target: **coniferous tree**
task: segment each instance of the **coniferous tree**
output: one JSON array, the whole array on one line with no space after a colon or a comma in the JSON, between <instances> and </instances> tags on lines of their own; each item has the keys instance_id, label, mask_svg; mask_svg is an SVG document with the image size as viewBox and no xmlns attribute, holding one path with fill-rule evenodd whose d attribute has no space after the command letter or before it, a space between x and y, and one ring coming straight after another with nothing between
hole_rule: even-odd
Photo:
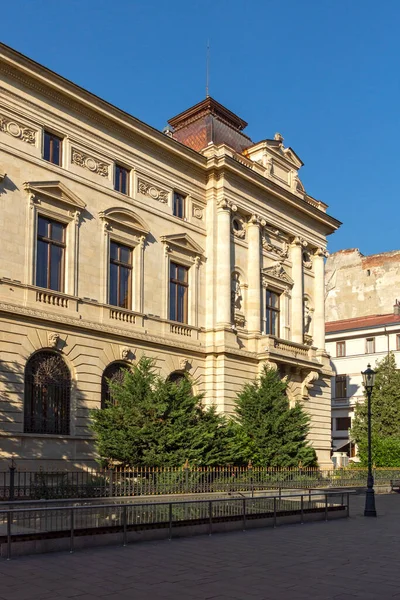
<instances>
[{"instance_id":1,"label":"coniferous tree","mask_svg":"<svg viewBox=\"0 0 400 600\"><path fill-rule=\"evenodd\" d=\"M398 371L394 354L390 352L377 366L375 383L371 398L371 411L372 449L373 461L376 466L400 466L400 372ZM367 414L368 408L367 397L364 401L356 404L355 415L352 425L351 438L357 443L361 464L366 465L368 448L367 437Z\"/></svg>"},{"instance_id":2,"label":"coniferous tree","mask_svg":"<svg viewBox=\"0 0 400 600\"><path fill-rule=\"evenodd\" d=\"M235 462L245 464L250 461L256 466L286 467L309 466L317 466L315 450L308 444L307 437L309 429L309 418L307 414L299 403L291 408L286 393L286 383L282 381L276 371L265 366L259 380L245 385L243 391L238 395L235 411L235 422L233 426L235 434L234 450L235 454Z\"/></svg>"},{"instance_id":3,"label":"coniferous tree","mask_svg":"<svg viewBox=\"0 0 400 600\"><path fill-rule=\"evenodd\" d=\"M202 395L193 395L190 382L185 377L178 383L166 382L156 375L153 361L145 357L129 370L125 371L123 383L110 383L113 401L105 409L92 411L93 427L96 435L97 450L104 464L114 460L126 465L169 466L181 466L187 459L190 464L209 465L224 464L230 460L229 430L224 416L218 414L214 407L205 408L202 404Z\"/></svg>"}]
</instances>

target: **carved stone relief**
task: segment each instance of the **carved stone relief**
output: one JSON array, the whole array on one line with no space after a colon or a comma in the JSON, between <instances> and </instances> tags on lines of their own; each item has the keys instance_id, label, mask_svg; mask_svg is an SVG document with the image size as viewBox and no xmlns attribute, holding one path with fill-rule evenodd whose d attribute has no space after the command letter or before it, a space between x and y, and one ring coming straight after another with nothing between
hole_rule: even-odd
<instances>
[{"instance_id":1,"label":"carved stone relief","mask_svg":"<svg viewBox=\"0 0 400 600\"><path fill-rule=\"evenodd\" d=\"M109 175L109 166L108 164L93 157L79 150L72 148L72 152L71 159L72 163L78 166L86 169L94 173L107 178Z\"/></svg>"},{"instance_id":2,"label":"carved stone relief","mask_svg":"<svg viewBox=\"0 0 400 600\"><path fill-rule=\"evenodd\" d=\"M293 281L287 273L283 267L281 262L278 262L270 267L263 269L263 285L266 285L267 283L266 279L269 277L280 280L282 282L292 285Z\"/></svg>"},{"instance_id":3,"label":"carved stone relief","mask_svg":"<svg viewBox=\"0 0 400 600\"><path fill-rule=\"evenodd\" d=\"M153 199L165 204L168 203L168 192L142 179L138 179L138 185L137 190L140 194L151 197Z\"/></svg>"},{"instance_id":4,"label":"carved stone relief","mask_svg":"<svg viewBox=\"0 0 400 600\"><path fill-rule=\"evenodd\" d=\"M29 127L27 127L8 117L0 115L0 131L1 131L15 138L20 139L25 142L29 144L36 145L36 135L37 131Z\"/></svg>"},{"instance_id":5,"label":"carved stone relief","mask_svg":"<svg viewBox=\"0 0 400 600\"><path fill-rule=\"evenodd\" d=\"M204 208L198 205L194 204L192 206L192 216L197 219L199 220L203 220L204 214Z\"/></svg>"},{"instance_id":6,"label":"carved stone relief","mask_svg":"<svg viewBox=\"0 0 400 600\"><path fill-rule=\"evenodd\" d=\"M59 334L55 332L52 332L48 334L48 346L51 348L57 348L60 338L60 336Z\"/></svg>"},{"instance_id":7,"label":"carved stone relief","mask_svg":"<svg viewBox=\"0 0 400 600\"><path fill-rule=\"evenodd\" d=\"M235 237L239 239L245 239L246 235L246 232L242 218L240 216L236 216L232 218L231 225L231 231L234 236Z\"/></svg>"},{"instance_id":8,"label":"carved stone relief","mask_svg":"<svg viewBox=\"0 0 400 600\"><path fill-rule=\"evenodd\" d=\"M245 323L245 317L242 311L243 299L242 292L242 288L240 280L240 275L236 272L232 275L231 292L231 309L232 321L236 326L240 327L244 327Z\"/></svg>"}]
</instances>

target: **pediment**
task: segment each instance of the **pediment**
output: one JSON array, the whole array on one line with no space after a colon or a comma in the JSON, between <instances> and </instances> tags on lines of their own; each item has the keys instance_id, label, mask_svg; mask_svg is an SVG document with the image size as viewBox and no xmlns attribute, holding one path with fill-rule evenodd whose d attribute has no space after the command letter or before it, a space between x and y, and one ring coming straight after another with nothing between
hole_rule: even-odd
<instances>
[{"instance_id":1,"label":"pediment","mask_svg":"<svg viewBox=\"0 0 400 600\"><path fill-rule=\"evenodd\" d=\"M85 202L84 202L66 186L61 181L41 181L37 182L26 182L23 184L26 191L31 194L37 197L43 197L60 202L67 205L75 210L83 210L86 206Z\"/></svg>"},{"instance_id":2,"label":"pediment","mask_svg":"<svg viewBox=\"0 0 400 600\"><path fill-rule=\"evenodd\" d=\"M169 245L178 247L187 251L193 254L199 255L204 253L204 249L200 246L187 234L183 233L184 234L174 234L163 236L161 237L161 241Z\"/></svg>"},{"instance_id":3,"label":"pediment","mask_svg":"<svg viewBox=\"0 0 400 600\"><path fill-rule=\"evenodd\" d=\"M267 277L284 283L286 284L293 285L293 280L288 274L280 262L270 267L265 268L262 270L262 274Z\"/></svg>"},{"instance_id":4,"label":"pediment","mask_svg":"<svg viewBox=\"0 0 400 600\"><path fill-rule=\"evenodd\" d=\"M294 151L292 148L288 147L287 148L283 148L283 154L289 162L290 161L297 169L297 170L301 168L304 164Z\"/></svg>"},{"instance_id":5,"label":"pediment","mask_svg":"<svg viewBox=\"0 0 400 600\"><path fill-rule=\"evenodd\" d=\"M139 232L146 235L149 231L149 228L144 220L135 213L129 209L121 207L116 207L114 208L110 208L99 213L100 218L106 221L113 226L119 226Z\"/></svg>"}]
</instances>

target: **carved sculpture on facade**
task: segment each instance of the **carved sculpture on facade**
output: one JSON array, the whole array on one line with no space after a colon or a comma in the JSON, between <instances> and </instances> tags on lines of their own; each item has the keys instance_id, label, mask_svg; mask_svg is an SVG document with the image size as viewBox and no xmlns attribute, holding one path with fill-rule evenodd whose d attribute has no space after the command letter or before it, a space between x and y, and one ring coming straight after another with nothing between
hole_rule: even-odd
<instances>
[{"instance_id":1,"label":"carved sculpture on facade","mask_svg":"<svg viewBox=\"0 0 400 600\"><path fill-rule=\"evenodd\" d=\"M305 269L311 270L312 268L312 260L310 255L309 252L305 251L303 253L303 265Z\"/></svg>"},{"instance_id":2,"label":"carved sculpture on facade","mask_svg":"<svg viewBox=\"0 0 400 600\"><path fill-rule=\"evenodd\" d=\"M125 346L121 348L121 358L124 360L129 360L129 359L131 356L131 351L129 347Z\"/></svg>"},{"instance_id":3,"label":"carved sculpture on facade","mask_svg":"<svg viewBox=\"0 0 400 600\"><path fill-rule=\"evenodd\" d=\"M234 236L235 237L239 239L245 239L246 233L244 226L243 221L239 216L235 216L232 220L231 225L231 231Z\"/></svg>"},{"instance_id":4,"label":"carved sculpture on facade","mask_svg":"<svg viewBox=\"0 0 400 600\"><path fill-rule=\"evenodd\" d=\"M319 377L319 373L315 371L310 371L305 377L302 384L302 397L303 399L307 399L309 398L309 394L315 383L318 379Z\"/></svg>"},{"instance_id":5,"label":"carved sculpture on facade","mask_svg":"<svg viewBox=\"0 0 400 600\"><path fill-rule=\"evenodd\" d=\"M236 326L240 327L244 327L245 323L245 317L242 308L243 301L242 290L240 279L240 275L236 272L232 275L231 294L231 307L232 321Z\"/></svg>"},{"instance_id":6,"label":"carved sculpture on facade","mask_svg":"<svg viewBox=\"0 0 400 600\"><path fill-rule=\"evenodd\" d=\"M138 179L138 185L137 189L140 194L147 196L162 203L167 204L168 202L168 191L165 190L154 185L149 182L142 179Z\"/></svg>"},{"instance_id":7,"label":"carved sculpture on facade","mask_svg":"<svg viewBox=\"0 0 400 600\"><path fill-rule=\"evenodd\" d=\"M179 368L181 371L185 371L189 369L190 365L189 361L188 359L183 357L179 359Z\"/></svg>"},{"instance_id":8,"label":"carved sculpture on facade","mask_svg":"<svg viewBox=\"0 0 400 600\"><path fill-rule=\"evenodd\" d=\"M289 275L288 275L280 261L279 261L270 267L264 268L262 272L263 276L263 285L267 284L266 283L265 279L269 277L291 285L293 284L293 281Z\"/></svg>"},{"instance_id":9,"label":"carved sculpture on facade","mask_svg":"<svg viewBox=\"0 0 400 600\"><path fill-rule=\"evenodd\" d=\"M57 348L60 338L60 336L59 334L55 332L52 332L48 334L48 346L51 348Z\"/></svg>"}]
</instances>

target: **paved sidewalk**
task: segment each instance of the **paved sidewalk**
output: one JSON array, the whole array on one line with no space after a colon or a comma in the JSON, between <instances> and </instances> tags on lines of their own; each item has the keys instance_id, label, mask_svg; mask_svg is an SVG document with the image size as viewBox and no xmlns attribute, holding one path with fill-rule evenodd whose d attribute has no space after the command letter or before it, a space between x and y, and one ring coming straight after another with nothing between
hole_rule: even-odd
<instances>
[{"instance_id":1,"label":"paved sidewalk","mask_svg":"<svg viewBox=\"0 0 400 600\"><path fill-rule=\"evenodd\" d=\"M32 556L0 561L0 600L63 600L70 598L77 600L161 600L273 600L334 599L339 600L400 598L400 494L376 497L379 518L363 518L362 513L364 496L352 497L352 517L348 519L249 531L135 544L127 547L108 547L78 551L73 554L62 553Z\"/></svg>"}]
</instances>

